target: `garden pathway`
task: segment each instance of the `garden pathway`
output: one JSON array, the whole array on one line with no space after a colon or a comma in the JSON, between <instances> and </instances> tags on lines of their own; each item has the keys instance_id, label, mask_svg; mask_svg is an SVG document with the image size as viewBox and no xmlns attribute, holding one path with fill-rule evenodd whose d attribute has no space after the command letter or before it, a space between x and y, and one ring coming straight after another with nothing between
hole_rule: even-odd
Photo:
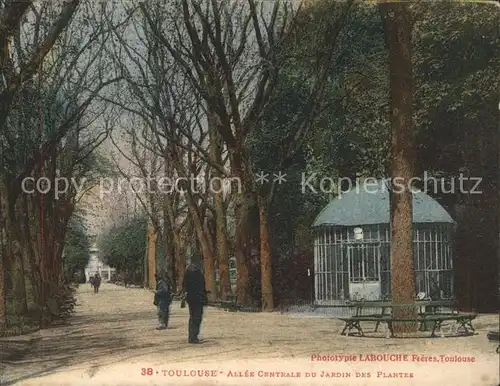
<instances>
[{"instance_id":1,"label":"garden pathway","mask_svg":"<svg viewBox=\"0 0 500 386\"><path fill-rule=\"evenodd\" d=\"M342 326L337 319L290 316L277 313L235 313L207 307L201 335L205 342L199 345L190 345L187 341L188 311L175 302L172 306L171 327L163 332L155 330L157 323L152 293L148 290L104 284L98 295L92 292L89 285L85 284L78 289L78 305L69 325L42 331L32 336L31 346L14 357L3 360L0 369L0 385L144 385L262 385L266 384L283 385L344 385L348 384L371 385L498 385L498 356L495 352L496 346L486 340L487 331L498 328L498 315L481 316L477 320L478 335L470 337L423 339L387 339L344 337L339 335ZM412 357L450 355L474 356L475 363L431 363L415 362ZM410 360L395 362L360 362L360 355L384 353L409 355ZM334 355L346 355L356 357L356 362L331 362ZM394 373L413 373L413 378L396 379L385 377ZM311 355L331 356L328 362L311 361ZM0 343L0 351L8 343L4 338ZM370 374L370 378L359 377L360 373Z\"/></svg>"}]
</instances>

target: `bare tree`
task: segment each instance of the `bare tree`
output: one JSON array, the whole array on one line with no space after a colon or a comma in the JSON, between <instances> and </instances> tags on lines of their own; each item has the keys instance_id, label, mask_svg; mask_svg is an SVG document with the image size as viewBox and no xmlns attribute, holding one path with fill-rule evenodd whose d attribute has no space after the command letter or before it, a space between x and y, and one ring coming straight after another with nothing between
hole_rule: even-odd
<instances>
[{"instance_id":1,"label":"bare tree","mask_svg":"<svg viewBox=\"0 0 500 386\"><path fill-rule=\"evenodd\" d=\"M89 178L92 167L89 160L95 149L109 133L109 112L106 106L93 104L95 97L120 78L105 74L106 59L103 55L110 31L105 30L104 25L97 12L92 3L84 3L65 32L60 24L73 15L77 2L63 4L61 16L56 16L56 25L51 27L50 22L57 13L57 5L46 3L30 5L26 20L15 36L10 52L11 68L6 87L2 92L2 105L8 118L3 121L1 134L2 146L2 200L5 222L2 228L6 235L5 248L10 263L14 264L15 284L20 291L24 291L24 275L21 268L25 260L30 262L31 279L37 306L42 313L42 327L50 318L48 311L53 310L53 295L62 279L61 261L66 227L75 207L78 196L86 187L69 186L65 192L56 192L54 182L57 177L61 176L68 181L72 178ZM24 182L28 179L50 181L51 185L42 192L37 188L30 194L26 194ZM36 72L39 79L32 79ZM15 67L21 68L16 74Z\"/></svg>"},{"instance_id":2,"label":"bare tree","mask_svg":"<svg viewBox=\"0 0 500 386\"><path fill-rule=\"evenodd\" d=\"M142 146L163 159L167 174L176 174L178 178L192 180L208 176L211 172L202 165L208 165L217 170L220 176L227 173L222 164L221 151L209 150L208 133L199 98L192 91L190 83L186 81L175 62L166 50L151 33L148 24L132 26L134 38L142 43L140 47L135 47L132 42L126 39L127 34L123 31L115 35L118 42L116 55L118 59L117 64L127 81L132 98L137 103L126 103L116 99L112 102L141 118L145 127L141 141L135 133L131 133L136 141L140 141ZM183 199L186 204L203 254L206 267L207 282L212 300L216 295L215 264L221 269L222 288L229 288L229 274L227 253L223 253L220 258L216 257L215 244L206 226L206 211L216 212L210 203L209 193L205 185L203 192L194 192L192 187L183 187L185 194ZM171 216L171 197L167 194L163 199L165 206L164 224L170 223L173 231L177 226ZM226 232L218 232L219 245L227 245ZM156 20L161 20L161 13L164 8L156 4L152 7L157 7ZM224 214L219 213L219 224L225 220ZM214 205L221 212L225 205ZM179 240L179 234L174 234L173 240ZM177 265L185 263L175 258ZM218 192L218 201L221 202L221 194Z\"/></svg>"},{"instance_id":3,"label":"bare tree","mask_svg":"<svg viewBox=\"0 0 500 386\"><path fill-rule=\"evenodd\" d=\"M63 6L59 16L54 20L52 26L42 41L39 41L39 26L35 28L36 48L28 55L18 55L19 60L17 62L11 52L12 43L14 38L18 38L25 14L30 9L36 14L35 25L39 19L40 15L32 1L14 2L4 2L0 16L0 58L2 81L0 97L0 131L4 125L14 96L24 82L28 80L37 73L40 65L61 34L69 23L80 2L79 0L73 0L65 3ZM42 6L42 10L47 6Z\"/></svg>"},{"instance_id":4,"label":"bare tree","mask_svg":"<svg viewBox=\"0 0 500 386\"><path fill-rule=\"evenodd\" d=\"M247 6L235 3L211 1L201 2L180 1L175 4L181 9L170 12L167 21L174 26L169 35L154 21L150 10L141 4L142 12L159 43L166 49L181 68L185 77L193 89L202 99L207 116L208 124L215 128L227 147L232 175L238 177L244 190L234 195L237 220L235 247L238 276L237 282L238 300L241 304L247 304L251 301L249 291L248 258L250 254L248 220L250 203L253 197L253 175L247 149L244 144L250 133L254 128L262 108L269 96L275 80L276 69L272 54L274 38L283 38L285 26L275 31L275 26L279 5L274 8L273 15L267 29L268 41L262 36L256 7L251 1ZM248 44L252 22L254 27L257 44L253 47ZM257 55L263 62L251 62L251 54Z\"/></svg>"},{"instance_id":5,"label":"bare tree","mask_svg":"<svg viewBox=\"0 0 500 386\"><path fill-rule=\"evenodd\" d=\"M202 98L208 121L215 127L227 149L232 174L241 181L242 191L234 195L236 219L235 246L238 276L237 286L239 304L251 303L249 275L250 239L249 217L251 208L258 202L261 220L260 229L260 250L262 294L262 308L273 310L273 298L267 222L268 196L264 194L259 199L247 143L249 136L259 129L263 113L275 91L278 80L287 58L284 52L301 15L301 8L294 9L291 2L277 1L271 3L254 1L236 2L210 0L202 1L179 0L174 4L178 7L165 16L165 24L160 27L154 20L150 8L141 3L141 11L160 44L165 47L179 66L195 92ZM318 101L321 97L328 72L323 66L310 91L309 114L298 114L295 128L285 142L283 148L283 161L296 150L302 137L307 131ZM327 62L331 57L331 50L353 1L348 1L338 21L327 29L330 39L321 62Z\"/></svg>"},{"instance_id":6,"label":"bare tree","mask_svg":"<svg viewBox=\"0 0 500 386\"><path fill-rule=\"evenodd\" d=\"M17 62L12 54L12 45L14 40L18 41L21 27L24 23L23 19L29 8L34 8L33 1L14 2L0 1L0 145L3 151L6 141L3 137L5 126L13 100L22 84L31 78L36 73L41 62L54 43L71 19L80 1L75 0L67 3L63 8L58 18L53 22L52 27L42 43L35 45L35 49L26 56L19 55L18 59L24 59ZM5 183L0 176L0 301L0 331L5 328L5 290L4 286L6 250L4 246L8 236L5 230L7 223L7 204L4 198L6 192Z\"/></svg>"}]
</instances>

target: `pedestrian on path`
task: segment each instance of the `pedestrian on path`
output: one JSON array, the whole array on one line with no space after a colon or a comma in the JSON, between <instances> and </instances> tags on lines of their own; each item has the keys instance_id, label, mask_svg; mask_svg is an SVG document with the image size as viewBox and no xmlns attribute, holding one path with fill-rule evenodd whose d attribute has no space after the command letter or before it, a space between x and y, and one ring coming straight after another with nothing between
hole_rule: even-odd
<instances>
[{"instance_id":1,"label":"pedestrian on path","mask_svg":"<svg viewBox=\"0 0 500 386\"><path fill-rule=\"evenodd\" d=\"M157 306L157 310L159 323L158 330L163 330L168 328L170 310L170 306L173 298L171 288L169 277L164 273L155 274L155 278L157 282L153 304Z\"/></svg>"},{"instance_id":2,"label":"pedestrian on path","mask_svg":"<svg viewBox=\"0 0 500 386\"><path fill-rule=\"evenodd\" d=\"M97 293L99 292L99 288L101 284L101 278L99 274L98 273L95 275L94 282L94 292Z\"/></svg>"},{"instance_id":3,"label":"pedestrian on path","mask_svg":"<svg viewBox=\"0 0 500 386\"><path fill-rule=\"evenodd\" d=\"M191 264L187 269L184 276L184 288L185 298L187 301L189 309L189 335L188 342L194 344L202 342L198 338L203 317L203 307L206 303L207 299L207 293L205 287L205 281L203 273L200 267L196 264Z\"/></svg>"}]
</instances>

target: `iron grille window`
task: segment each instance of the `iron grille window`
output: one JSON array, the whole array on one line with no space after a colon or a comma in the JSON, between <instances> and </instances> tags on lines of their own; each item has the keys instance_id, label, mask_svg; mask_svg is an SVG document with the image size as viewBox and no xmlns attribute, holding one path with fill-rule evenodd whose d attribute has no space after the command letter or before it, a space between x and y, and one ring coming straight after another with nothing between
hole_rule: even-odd
<instances>
[{"instance_id":1,"label":"iron grille window","mask_svg":"<svg viewBox=\"0 0 500 386\"><path fill-rule=\"evenodd\" d=\"M351 282L375 281L379 280L379 245L359 245L349 247L350 261L350 278Z\"/></svg>"}]
</instances>

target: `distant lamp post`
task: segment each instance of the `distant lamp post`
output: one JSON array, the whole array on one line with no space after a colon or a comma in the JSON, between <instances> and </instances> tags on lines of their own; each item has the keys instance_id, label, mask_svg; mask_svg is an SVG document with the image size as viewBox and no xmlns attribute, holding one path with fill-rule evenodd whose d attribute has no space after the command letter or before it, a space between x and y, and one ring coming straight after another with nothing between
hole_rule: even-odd
<instances>
[{"instance_id":1,"label":"distant lamp post","mask_svg":"<svg viewBox=\"0 0 500 386\"><path fill-rule=\"evenodd\" d=\"M354 231L354 239L357 241L362 241L363 239L363 229L359 227L355 227L353 231Z\"/></svg>"}]
</instances>

